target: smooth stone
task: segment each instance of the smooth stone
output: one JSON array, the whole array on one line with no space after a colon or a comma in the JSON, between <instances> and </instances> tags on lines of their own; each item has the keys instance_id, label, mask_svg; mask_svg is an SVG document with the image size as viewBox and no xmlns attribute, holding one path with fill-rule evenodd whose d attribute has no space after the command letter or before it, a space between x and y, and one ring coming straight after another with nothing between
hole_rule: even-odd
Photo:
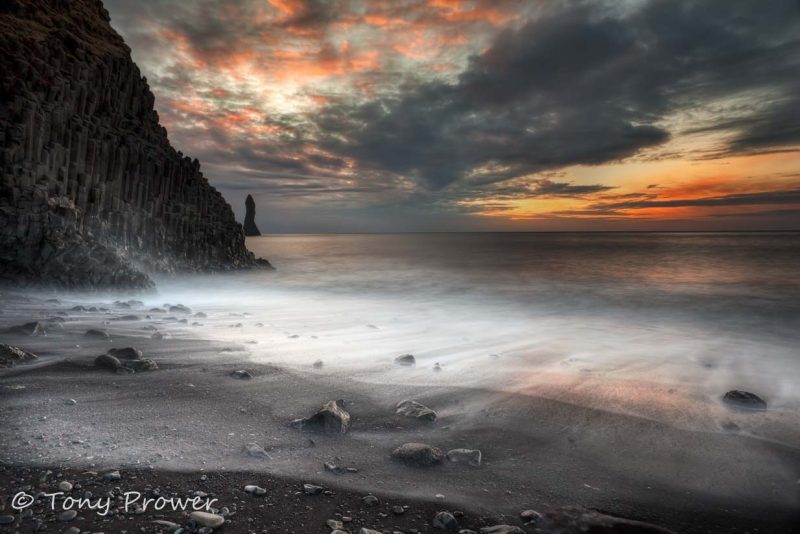
<instances>
[{"instance_id":1,"label":"smooth stone","mask_svg":"<svg viewBox=\"0 0 800 534\"><path fill-rule=\"evenodd\" d=\"M458 449L453 449L447 452L446 456L449 461L456 463L465 463L477 467L481 465L482 458L482 454L480 450L476 450L460 448Z\"/></svg>"},{"instance_id":2,"label":"smooth stone","mask_svg":"<svg viewBox=\"0 0 800 534\"><path fill-rule=\"evenodd\" d=\"M407 464L423 467L429 467L441 463L445 456L441 450L427 444L411 442L413 443L406 443L396 448L391 454L392 458Z\"/></svg>"},{"instance_id":3,"label":"smooth stone","mask_svg":"<svg viewBox=\"0 0 800 534\"><path fill-rule=\"evenodd\" d=\"M326 462L323 464L324 470L336 475L340 475L346 472L345 469L336 465L331 462Z\"/></svg>"},{"instance_id":4,"label":"smooth stone","mask_svg":"<svg viewBox=\"0 0 800 534\"><path fill-rule=\"evenodd\" d=\"M329 519L326 521L326 525L334 531L342 531L340 530L344 528L343 522L333 519Z\"/></svg>"},{"instance_id":5,"label":"smooth stone","mask_svg":"<svg viewBox=\"0 0 800 534\"><path fill-rule=\"evenodd\" d=\"M121 480L121 475L119 471L117 470L113 470L115 471L110 471L102 475L102 478L109 481L114 481Z\"/></svg>"},{"instance_id":6,"label":"smooth stone","mask_svg":"<svg viewBox=\"0 0 800 534\"><path fill-rule=\"evenodd\" d=\"M402 400L396 406L396 414L429 422L432 422L436 420L437 415L435 411L416 401L412 400Z\"/></svg>"},{"instance_id":7,"label":"smooth stone","mask_svg":"<svg viewBox=\"0 0 800 534\"><path fill-rule=\"evenodd\" d=\"M740 390L732 390L725 393L722 400L727 404L734 407L755 410L767 410L767 403L761 398L753 393Z\"/></svg>"},{"instance_id":8,"label":"smooth stone","mask_svg":"<svg viewBox=\"0 0 800 534\"><path fill-rule=\"evenodd\" d=\"M263 488L256 485L247 485L243 488L245 492L259 496L266 494L267 490Z\"/></svg>"},{"instance_id":9,"label":"smooth stone","mask_svg":"<svg viewBox=\"0 0 800 534\"><path fill-rule=\"evenodd\" d=\"M119 359L134 360L142 358L142 351L139 350L132 347L127 347L123 348L112 348L106 353Z\"/></svg>"},{"instance_id":10,"label":"smooth stone","mask_svg":"<svg viewBox=\"0 0 800 534\"><path fill-rule=\"evenodd\" d=\"M367 506L371 506L369 507L375 506L379 504L379 499L373 495L370 494L365 496L362 499L362 503Z\"/></svg>"},{"instance_id":11,"label":"smooth stone","mask_svg":"<svg viewBox=\"0 0 800 534\"><path fill-rule=\"evenodd\" d=\"M437 513L434 517L432 521L432 525L435 529L449 531L456 531L458 528L458 522L454 516L451 512L442 511Z\"/></svg>"},{"instance_id":12,"label":"smooth stone","mask_svg":"<svg viewBox=\"0 0 800 534\"><path fill-rule=\"evenodd\" d=\"M73 485L68 481L61 481L58 485L58 489L62 491L67 492L71 491L73 489Z\"/></svg>"},{"instance_id":13,"label":"smooth stone","mask_svg":"<svg viewBox=\"0 0 800 534\"><path fill-rule=\"evenodd\" d=\"M316 360L312 365L312 367L318 369L323 367L324 366L324 362L321 360Z\"/></svg>"},{"instance_id":14,"label":"smooth stone","mask_svg":"<svg viewBox=\"0 0 800 534\"><path fill-rule=\"evenodd\" d=\"M357 534L383 534L381 533L383 532L363 527L359 529Z\"/></svg>"},{"instance_id":15,"label":"smooth stone","mask_svg":"<svg viewBox=\"0 0 800 534\"><path fill-rule=\"evenodd\" d=\"M253 378L253 376L249 371L245 370L236 370L230 373L231 377L239 379L249 379Z\"/></svg>"},{"instance_id":16,"label":"smooth stone","mask_svg":"<svg viewBox=\"0 0 800 534\"><path fill-rule=\"evenodd\" d=\"M125 365L129 368L137 372L158 369L158 366L155 361L149 358L144 358L140 359L127 361Z\"/></svg>"},{"instance_id":17,"label":"smooth stone","mask_svg":"<svg viewBox=\"0 0 800 534\"><path fill-rule=\"evenodd\" d=\"M90 329L85 332L84 337L93 339L108 340L110 339L109 335L106 331L98 329Z\"/></svg>"},{"instance_id":18,"label":"smooth stone","mask_svg":"<svg viewBox=\"0 0 800 534\"><path fill-rule=\"evenodd\" d=\"M78 513L76 510L67 510L58 514L57 517L58 521L66 522L71 521L77 517Z\"/></svg>"},{"instance_id":19,"label":"smooth stone","mask_svg":"<svg viewBox=\"0 0 800 534\"><path fill-rule=\"evenodd\" d=\"M94 366L108 369L115 370L121 367L122 365L119 359L114 356L108 354L104 354L96 357L94 361Z\"/></svg>"},{"instance_id":20,"label":"smooth stone","mask_svg":"<svg viewBox=\"0 0 800 534\"><path fill-rule=\"evenodd\" d=\"M393 506L392 510L393 514L397 515L401 515L405 513L405 509L401 506L397 505L398 506Z\"/></svg>"},{"instance_id":21,"label":"smooth stone","mask_svg":"<svg viewBox=\"0 0 800 534\"><path fill-rule=\"evenodd\" d=\"M177 304L169 307L169 311L173 313L191 313L191 309L181 304Z\"/></svg>"},{"instance_id":22,"label":"smooth stone","mask_svg":"<svg viewBox=\"0 0 800 534\"><path fill-rule=\"evenodd\" d=\"M394 364L402 366L416 366L416 360L414 356L410 354L406 354L396 357L394 360Z\"/></svg>"},{"instance_id":23,"label":"smooth stone","mask_svg":"<svg viewBox=\"0 0 800 534\"><path fill-rule=\"evenodd\" d=\"M201 527L217 528L223 525L225 521L224 517L220 515L201 511L195 511L190 514L190 518Z\"/></svg>"}]
</instances>

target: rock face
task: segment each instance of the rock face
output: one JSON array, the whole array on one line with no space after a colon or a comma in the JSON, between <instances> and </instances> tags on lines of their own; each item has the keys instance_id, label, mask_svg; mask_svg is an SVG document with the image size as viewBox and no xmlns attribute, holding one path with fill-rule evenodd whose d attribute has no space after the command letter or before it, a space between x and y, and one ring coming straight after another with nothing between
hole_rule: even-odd
<instances>
[{"instance_id":1,"label":"rock face","mask_svg":"<svg viewBox=\"0 0 800 534\"><path fill-rule=\"evenodd\" d=\"M0 144L0 280L72 287L152 287L148 273L236 269L270 265L264 260L258 260L245 248L243 231L223 197L202 175L199 162L173 149L154 109L154 97L120 36L111 27L108 14L100 0L6 0L0 7Z\"/></svg>"},{"instance_id":2,"label":"rock face","mask_svg":"<svg viewBox=\"0 0 800 534\"><path fill-rule=\"evenodd\" d=\"M251 195L247 195L245 203L246 211L243 228L245 236L260 236L261 234L254 220L255 214L255 202Z\"/></svg>"}]
</instances>

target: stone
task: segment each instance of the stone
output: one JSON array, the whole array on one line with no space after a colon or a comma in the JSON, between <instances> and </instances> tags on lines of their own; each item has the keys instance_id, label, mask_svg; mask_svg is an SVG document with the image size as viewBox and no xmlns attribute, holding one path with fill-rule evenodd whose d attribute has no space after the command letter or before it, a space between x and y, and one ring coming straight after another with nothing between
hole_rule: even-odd
<instances>
[{"instance_id":1,"label":"stone","mask_svg":"<svg viewBox=\"0 0 800 534\"><path fill-rule=\"evenodd\" d=\"M18 347L4 344L0 344L0 368L9 368L19 363L37 359L36 355Z\"/></svg>"},{"instance_id":2,"label":"stone","mask_svg":"<svg viewBox=\"0 0 800 534\"><path fill-rule=\"evenodd\" d=\"M722 400L729 406L737 408L755 410L767 410L767 402L755 394L747 391L739 390L732 390L725 393Z\"/></svg>"},{"instance_id":3,"label":"stone","mask_svg":"<svg viewBox=\"0 0 800 534\"><path fill-rule=\"evenodd\" d=\"M214 529L222 526L225 522L225 518L220 515L208 512L198 511L190 512L190 519L200 526Z\"/></svg>"},{"instance_id":4,"label":"stone","mask_svg":"<svg viewBox=\"0 0 800 534\"><path fill-rule=\"evenodd\" d=\"M391 455L393 459L411 465L422 467L430 467L441 463L445 456L441 450L427 444L410 442L412 443L406 443L396 448Z\"/></svg>"},{"instance_id":5,"label":"stone","mask_svg":"<svg viewBox=\"0 0 800 534\"><path fill-rule=\"evenodd\" d=\"M291 425L296 428L328 433L346 433L350 426L351 419L350 414L344 409L342 400L330 401L321 407L319 411L310 417L292 421Z\"/></svg>"},{"instance_id":6,"label":"stone","mask_svg":"<svg viewBox=\"0 0 800 534\"><path fill-rule=\"evenodd\" d=\"M254 220L256 209L254 200L252 196L248 194L245 201L245 206L246 210L243 227L245 237L246 236L260 236L261 234Z\"/></svg>"},{"instance_id":7,"label":"stone","mask_svg":"<svg viewBox=\"0 0 800 534\"><path fill-rule=\"evenodd\" d=\"M344 524L341 521L333 519L327 519L326 524L331 530L335 531L340 530L344 528Z\"/></svg>"},{"instance_id":8,"label":"stone","mask_svg":"<svg viewBox=\"0 0 800 534\"><path fill-rule=\"evenodd\" d=\"M256 485L246 485L244 488L244 492L259 496L263 495L267 493L267 490L263 488Z\"/></svg>"},{"instance_id":9,"label":"stone","mask_svg":"<svg viewBox=\"0 0 800 534\"><path fill-rule=\"evenodd\" d=\"M321 360L317 360L312 364L313 368L318 369L322 368L324 366L324 362Z\"/></svg>"},{"instance_id":10,"label":"stone","mask_svg":"<svg viewBox=\"0 0 800 534\"><path fill-rule=\"evenodd\" d=\"M236 370L230 373L231 377L239 379L249 379L253 378L253 376L249 371L245 370Z\"/></svg>"},{"instance_id":11,"label":"stone","mask_svg":"<svg viewBox=\"0 0 800 534\"><path fill-rule=\"evenodd\" d=\"M110 336L106 331L98 329L90 329L85 332L84 337L92 339L103 340L110 340Z\"/></svg>"},{"instance_id":12,"label":"stone","mask_svg":"<svg viewBox=\"0 0 800 534\"><path fill-rule=\"evenodd\" d=\"M120 360L114 356L108 354L104 354L99 356L95 358L94 364L96 367L107 368L105 369L115 370L122 367Z\"/></svg>"},{"instance_id":13,"label":"stone","mask_svg":"<svg viewBox=\"0 0 800 534\"><path fill-rule=\"evenodd\" d=\"M345 473L346 471L343 467L338 466L331 462L325 462L323 465L325 471L329 472L336 475L340 475Z\"/></svg>"},{"instance_id":14,"label":"stone","mask_svg":"<svg viewBox=\"0 0 800 534\"><path fill-rule=\"evenodd\" d=\"M249 456L257 458L267 459L271 459L271 456L267 453L265 449L259 445L255 443L247 443L244 447L245 451Z\"/></svg>"},{"instance_id":15,"label":"stone","mask_svg":"<svg viewBox=\"0 0 800 534\"><path fill-rule=\"evenodd\" d=\"M65 510L57 515L58 521L66 522L74 520L77 517L78 513L76 510Z\"/></svg>"},{"instance_id":16,"label":"stone","mask_svg":"<svg viewBox=\"0 0 800 534\"><path fill-rule=\"evenodd\" d=\"M540 521L543 515L536 511L531 509L527 509L520 513L520 517L524 523L528 523Z\"/></svg>"},{"instance_id":17,"label":"stone","mask_svg":"<svg viewBox=\"0 0 800 534\"><path fill-rule=\"evenodd\" d=\"M380 531L362 527L360 527L357 534L382 534L382 532Z\"/></svg>"},{"instance_id":18,"label":"stone","mask_svg":"<svg viewBox=\"0 0 800 534\"><path fill-rule=\"evenodd\" d=\"M58 485L59 490L64 492L68 492L72 490L73 486L69 481L61 481Z\"/></svg>"},{"instance_id":19,"label":"stone","mask_svg":"<svg viewBox=\"0 0 800 534\"><path fill-rule=\"evenodd\" d=\"M323 487L316 485L305 483L307 484L303 484L303 492L307 495L317 495L322 493L324 489Z\"/></svg>"},{"instance_id":20,"label":"stone","mask_svg":"<svg viewBox=\"0 0 800 534\"><path fill-rule=\"evenodd\" d=\"M410 354L406 354L397 357L393 360L395 364L401 366L416 366L416 360L414 356Z\"/></svg>"},{"instance_id":21,"label":"stone","mask_svg":"<svg viewBox=\"0 0 800 534\"><path fill-rule=\"evenodd\" d=\"M362 498L362 503L366 506L370 507L377 506L379 503L379 499L373 495L369 494Z\"/></svg>"},{"instance_id":22,"label":"stone","mask_svg":"<svg viewBox=\"0 0 800 534\"><path fill-rule=\"evenodd\" d=\"M454 516L454 515L449 512L443 511L439 511L434 517L432 521L432 525L434 529L448 531L452 532L458 530L458 522Z\"/></svg>"},{"instance_id":23,"label":"stone","mask_svg":"<svg viewBox=\"0 0 800 534\"><path fill-rule=\"evenodd\" d=\"M476 450L461 448L457 449L453 449L447 452L446 457L450 462L459 463L465 463L469 465L477 467L481 465L482 458L482 454L480 450Z\"/></svg>"},{"instance_id":24,"label":"stone","mask_svg":"<svg viewBox=\"0 0 800 534\"><path fill-rule=\"evenodd\" d=\"M524 530L519 527L502 524L488 527L484 527L480 529L480 534L526 534L525 530Z\"/></svg>"},{"instance_id":25,"label":"stone","mask_svg":"<svg viewBox=\"0 0 800 534\"><path fill-rule=\"evenodd\" d=\"M167 337L167 334L165 334L161 332L155 331L150 337L155 340L161 340Z\"/></svg>"},{"instance_id":26,"label":"stone","mask_svg":"<svg viewBox=\"0 0 800 534\"><path fill-rule=\"evenodd\" d=\"M108 355L113 356L119 359L131 360L140 359L142 358L143 352L139 350L132 347L127 347L123 348L111 348L107 353Z\"/></svg>"},{"instance_id":27,"label":"stone","mask_svg":"<svg viewBox=\"0 0 800 534\"><path fill-rule=\"evenodd\" d=\"M398 505L394 506L393 505L392 511L394 515L401 515L405 513L405 509L401 506Z\"/></svg>"},{"instance_id":28,"label":"stone","mask_svg":"<svg viewBox=\"0 0 800 534\"><path fill-rule=\"evenodd\" d=\"M437 416L436 412L420 403L413 400L403 400L398 403L396 407L396 414L404 416L414 418L422 421L431 422L435 421Z\"/></svg>"},{"instance_id":29,"label":"stone","mask_svg":"<svg viewBox=\"0 0 800 534\"><path fill-rule=\"evenodd\" d=\"M46 335L46 329L44 324L37 321L35 321L10 327L9 332L17 334L32 336L37 336Z\"/></svg>"},{"instance_id":30,"label":"stone","mask_svg":"<svg viewBox=\"0 0 800 534\"><path fill-rule=\"evenodd\" d=\"M176 304L178 305L173 305L169 307L169 311L173 313L182 313L189 314L191 313L191 309L181 304Z\"/></svg>"},{"instance_id":31,"label":"stone","mask_svg":"<svg viewBox=\"0 0 800 534\"><path fill-rule=\"evenodd\" d=\"M109 481L117 481L122 479L121 475L119 471L118 470L114 470L105 473L102 476L103 479Z\"/></svg>"},{"instance_id":32,"label":"stone","mask_svg":"<svg viewBox=\"0 0 800 534\"><path fill-rule=\"evenodd\" d=\"M437 362L436 362L433 367L433 370L438 372L439 371L443 370L442 369L441 365Z\"/></svg>"}]
</instances>

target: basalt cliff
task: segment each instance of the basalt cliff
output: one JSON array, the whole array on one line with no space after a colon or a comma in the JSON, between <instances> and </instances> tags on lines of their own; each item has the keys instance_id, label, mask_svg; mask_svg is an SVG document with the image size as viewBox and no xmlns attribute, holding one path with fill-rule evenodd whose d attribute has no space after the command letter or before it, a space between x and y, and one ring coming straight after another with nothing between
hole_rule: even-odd
<instances>
[{"instance_id":1,"label":"basalt cliff","mask_svg":"<svg viewBox=\"0 0 800 534\"><path fill-rule=\"evenodd\" d=\"M269 266L246 249L243 230L226 201L201 173L199 162L173 149L154 109L154 98L122 38L111 27L109 17L100 0L2 0L0 8L0 281L52 285L67 287L114 287L145 288L152 285L150 273L229 270Z\"/></svg>"}]
</instances>

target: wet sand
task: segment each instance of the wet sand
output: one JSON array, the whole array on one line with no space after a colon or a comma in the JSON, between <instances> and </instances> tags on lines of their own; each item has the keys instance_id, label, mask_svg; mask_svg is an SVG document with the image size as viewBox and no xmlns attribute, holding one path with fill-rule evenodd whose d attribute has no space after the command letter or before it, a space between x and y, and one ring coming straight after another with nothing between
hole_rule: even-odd
<instances>
[{"instance_id":1,"label":"wet sand","mask_svg":"<svg viewBox=\"0 0 800 534\"><path fill-rule=\"evenodd\" d=\"M305 483L317 484L353 499L371 493L418 510L421 517L409 522L364 523L361 527L429 530L433 510L461 510L467 514L466 526L483 526L502 519L520 526L519 513L527 508L542 512L577 505L660 525L679 532L792 532L800 523L800 450L792 432L792 414L773 412L724 414L725 428L680 428L664 422L670 410L684 411L693 406L691 396L654 384L607 383L590 394L607 399L607 411L580 403L587 381L571 376L541 374L501 391L473 387L465 375L462 387L414 379L432 374L431 368L404 368L391 366L394 349L375 358L384 367L378 385L350 367L268 364L251 358L248 339L233 343L203 338L203 327L177 322L183 315L164 313L146 320L149 306L118 310L111 301L97 302L109 311L73 312L74 302L53 303L6 294L0 328L66 313L62 328L51 325L47 337L3 333L0 342L19 346L40 356L36 361L0 371L0 460L7 469L119 470L140 473L131 482L131 491L150 479L187 491L202 490L195 482L203 475L230 484L215 491L233 496L246 481L282 488L266 495L281 507L306 505L306 496L293 494ZM456 448L481 449L484 463L479 467L448 463L426 469L410 467L390 460L391 450L405 442L425 442L445 450ZM319 435L290 428L289 420L310 415L326 401L343 398L353 419L350 431L342 436ZM123 376L94 366L94 358L112 347L134 346L157 362L159 369ZM394 414L394 404L407 397L420 401L438 412L435 424L425 424ZM328 508L312 505L308 522L295 528L297 532L323 532ZM249 531L248 512L232 517L226 531ZM107 328L112 340L87 340L83 335L88 328ZM243 451L247 443L257 443L268 452L270 459L253 458ZM337 476L322 469L324 461L358 469ZM276 526L267 531L286 532L282 517L263 512ZM242 381L229 376L233 370L248 369L254 378ZM150 325L170 334L166 339L151 339ZM657 404L653 417L641 417L642 407ZM115 320L130 314L141 316L139 320ZM144 513L141 524L154 518Z\"/></svg>"}]
</instances>

